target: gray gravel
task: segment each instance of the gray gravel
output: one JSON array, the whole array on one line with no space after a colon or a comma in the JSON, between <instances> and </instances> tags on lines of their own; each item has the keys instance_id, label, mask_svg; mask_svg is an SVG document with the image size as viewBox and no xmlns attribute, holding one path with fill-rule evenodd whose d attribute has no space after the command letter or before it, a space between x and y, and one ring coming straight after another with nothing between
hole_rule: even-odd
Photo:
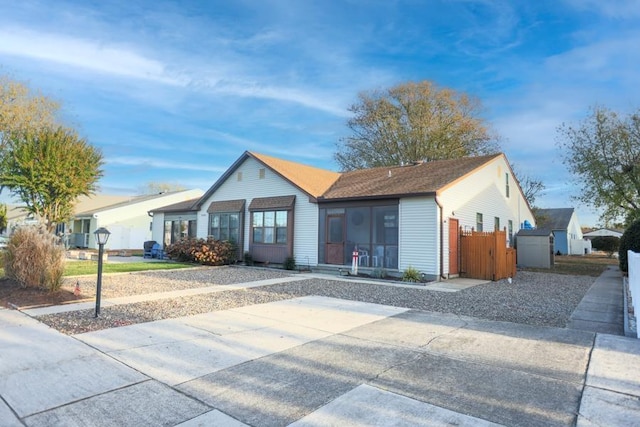
<instances>
[{"instance_id":1,"label":"gray gravel","mask_svg":"<svg viewBox=\"0 0 640 427\"><path fill-rule=\"evenodd\" d=\"M458 314L492 320L507 321L532 325L564 327L569 317L594 281L595 277L560 275L556 274L521 271L510 285L506 280L484 284L453 293L430 291L423 287L413 288L334 280L329 276L325 279L314 278L293 282L240 290L231 290L199 295L122 305L102 308L100 318L93 318L93 310L84 310L52 315L40 316L39 320L64 333L72 334L131 324L184 316L310 295L318 295L437 312ZM273 278L286 277L296 274L280 270L228 267L219 267L107 276L104 281L110 296L120 296L208 286L221 286Z\"/></svg>"}]
</instances>

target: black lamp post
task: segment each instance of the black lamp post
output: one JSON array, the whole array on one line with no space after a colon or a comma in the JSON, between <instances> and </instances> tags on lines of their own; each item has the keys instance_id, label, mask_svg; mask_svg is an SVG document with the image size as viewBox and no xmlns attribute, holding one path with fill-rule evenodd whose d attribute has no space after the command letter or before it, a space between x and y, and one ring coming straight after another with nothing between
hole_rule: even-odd
<instances>
[{"instance_id":1,"label":"black lamp post","mask_svg":"<svg viewBox=\"0 0 640 427\"><path fill-rule=\"evenodd\" d=\"M94 232L95 237L97 242L99 246L98 259L98 266L97 281L96 298L95 317L97 318L100 312L100 303L101 293L102 275L103 259L104 245L107 243L110 233L106 228L102 227Z\"/></svg>"}]
</instances>

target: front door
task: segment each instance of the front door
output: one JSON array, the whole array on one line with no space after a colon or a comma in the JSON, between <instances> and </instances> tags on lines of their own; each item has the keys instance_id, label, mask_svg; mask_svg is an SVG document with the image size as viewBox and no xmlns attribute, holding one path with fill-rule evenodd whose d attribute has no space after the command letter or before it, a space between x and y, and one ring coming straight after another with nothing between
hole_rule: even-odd
<instances>
[{"instance_id":1,"label":"front door","mask_svg":"<svg viewBox=\"0 0 640 427\"><path fill-rule=\"evenodd\" d=\"M459 238L459 220L457 219L449 218L449 275L459 275L459 252L458 248Z\"/></svg>"},{"instance_id":2,"label":"front door","mask_svg":"<svg viewBox=\"0 0 640 427\"><path fill-rule=\"evenodd\" d=\"M345 262L344 258L345 216L344 214L337 214L333 215L328 215L326 221L326 264L332 264L343 265Z\"/></svg>"}]
</instances>

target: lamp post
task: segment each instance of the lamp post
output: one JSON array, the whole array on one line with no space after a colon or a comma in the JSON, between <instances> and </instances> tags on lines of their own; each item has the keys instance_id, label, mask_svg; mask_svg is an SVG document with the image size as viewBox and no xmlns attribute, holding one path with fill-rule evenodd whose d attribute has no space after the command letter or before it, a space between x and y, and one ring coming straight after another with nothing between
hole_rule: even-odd
<instances>
[{"instance_id":1,"label":"lamp post","mask_svg":"<svg viewBox=\"0 0 640 427\"><path fill-rule=\"evenodd\" d=\"M99 317L100 309L101 290L102 278L103 257L104 245L107 243L110 233L106 228L102 227L94 232L95 237L97 242L99 246L98 259L98 265L97 282L96 297L95 318Z\"/></svg>"}]
</instances>

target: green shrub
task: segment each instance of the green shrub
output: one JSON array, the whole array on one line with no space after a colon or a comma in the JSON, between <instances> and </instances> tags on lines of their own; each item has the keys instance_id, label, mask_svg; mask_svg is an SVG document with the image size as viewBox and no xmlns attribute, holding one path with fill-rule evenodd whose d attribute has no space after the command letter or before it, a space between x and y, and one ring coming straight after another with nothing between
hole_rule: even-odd
<instances>
[{"instance_id":1,"label":"green shrub","mask_svg":"<svg viewBox=\"0 0 640 427\"><path fill-rule=\"evenodd\" d=\"M620 242L620 238L613 236L597 236L592 239L592 248L607 253L608 257L612 257L614 253L619 250Z\"/></svg>"},{"instance_id":2,"label":"green shrub","mask_svg":"<svg viewBox=\"0 0 640 427\"><path fill-rule=\"evenodd\" d=\"M245 265L249 266L253 266L254 264L253 258L251 253L247 251L247 252L244 253L244 261Z\"/></svg>"},{"instance_id":3,"label":"green shrub","mask_svg":"<svg viewBox=\"0 0 640 427\"><path fill-rule=\"evenodd\" d=\"M17 228L9 239L4 256L4 262L5 276L16 281L23 287L34 287L57 291L61 287L65 261L65 250L57 237L47 231L43 225L30 225Z\"/></svg>"},{"instance_id":4,"label":"green shrub","mask_svg":"<svg viewBox=\"0 0 640 427\"><path fill-rule=\"evenodd\" d=\"M205 265L211 265L215 266L222 265L226 265L235 262L235 245L228 241L224 241L216 240L210 237L206 239L187 238L170 245L166 249L166 253L170 259L185 262L193 262Z\"/></svg>"},{"instance_id":5,"label":"green shrub","mask_svg":"<svg viewBox=\"0 0 640 427\"><path fill-rule=\"evenodd\" d=\"M624 272L628 272L628 260L627 251L631 250L635 252L640 252L640 220L635 220L625 231L620 239L619 250L619 262L620 270Z\"/></svg>"},{"instance_id":6,"label":"green shrub","mask_svg":"<svg viewBox=\"0 0 640 427\"><path fill-rule=\"evenodd\" d=\"M295 270L296 266L296 261L294 257L292 256L286 258L283 264L283 268L286 270Z\"/></svg>"},{"instance_id":7,"label":"green shrub","mask_svg":"<svg viewBox=\"0 0 640 427\"><path fill-rule=\"evenodd\" d=\"M421 282L422 280L422 276L419 270L416 269L410 266L404 271L402 278L402 281L411 282Z\"/></svg>"},{"instance_id":8,"label":"green shrub","mask_svg":"<svg viewBox=\"0 0 640 427\"><path fill-rule=\"evenodd\" d=\"M387 277L387 271L383 268L375 268L372 272L371 276L375 278L383 279Z\"/></svg>"}]
</instances>

